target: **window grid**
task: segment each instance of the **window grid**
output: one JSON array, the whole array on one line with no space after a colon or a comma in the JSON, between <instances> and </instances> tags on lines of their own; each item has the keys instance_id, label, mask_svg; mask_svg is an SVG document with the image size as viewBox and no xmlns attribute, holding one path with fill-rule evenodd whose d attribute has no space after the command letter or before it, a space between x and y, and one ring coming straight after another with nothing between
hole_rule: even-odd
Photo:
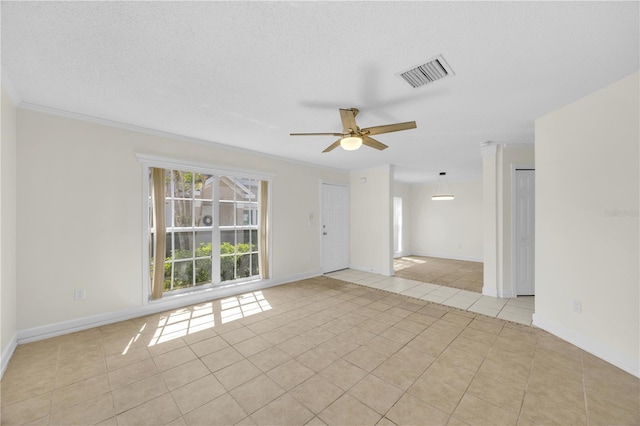
<instances>
[{"instance_id":1,"label":"window grid","mask_svg":"<svg viewBox=\"0 0 640 426\"><path fill-rule=\"evenodd\" d=\"M220 212L221 255L220 260L221 280L225 281L246 278L259 275L258 262L257 232L258 226L257 219L258 205L257 196L258 181L254 179L233 178L228 176L221 177L219 206ZM223 211L227 213L223 218ZM237 237L242 234L242 238Z\"/></svg>"},{"instance_id":2,"label":"window grid","mask_svg":"<svg viewBox=\"0 0 640 426\"><path fill-rule=\"evenodd\" d=\"M164 264L170 271L168 286L165 278L165 291L180 289L211 283L212 267L213 223L212 218L208 222L203 220L207 214L211 218L213 212L213 197L214 177L207 174L166 169L165 174L169 172L168 196L165 201L169 203L171 215L167 228L167 234L171 236L170 254L172 259ZM209 212L205 207L208 202L211 207ZM206 196L208 186L210 195ZM208 241L208 249L204 243Z\"/></svg>"},{"instance_id":3,"label":"window grid","mask_svg":"<svg viewBox=\"0 0 640 426\"><path fill-rule=\"evenodd\" d=\"M173 291L198 286L238 280L240 281L259 275L257 231L259 227L258 220L258 195L259 179L225 176L215 176L203 173L170 169L165 169L165 200L167 244L167 252L164 260L165 274L164 291ZM225 205L230 206L231 220L220 226L221 212ZM154 224L150 221L151 237L155 229ZM229 242L229 235L233 235L233 240ZM211 250L217 246L219 250Z\"/></svg>"}]
</instances>

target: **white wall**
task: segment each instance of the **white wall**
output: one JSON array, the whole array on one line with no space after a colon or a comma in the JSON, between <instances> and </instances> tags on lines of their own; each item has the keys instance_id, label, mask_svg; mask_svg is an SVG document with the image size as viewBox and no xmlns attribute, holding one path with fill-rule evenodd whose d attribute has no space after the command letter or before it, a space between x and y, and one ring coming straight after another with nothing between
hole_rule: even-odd
<instances>
[{"instance_id":1,"label":"white wall","mask_svg":"<svg viewBox=\"0 0 640 426\"><path fill-rule=\"evenodd\" d=\"M320 180L348 183L347 173L279 160L217 145L206 145L28 110L18 109L18 116L18 263L17 326L24 336L36 335L39 328L58 323L73 324L75 320L115 312L134 312L142 306L142 193L142 167L134 155L139 153L230 168L276 174L272 187L272 282L283 281L320 274L320 240L317 220L309 226L309 213L320 218ZM86 300L75 302L73 288L86 288Z\"/></svg>"},{"instance_id":2,"label":"white wall","mask_svg":"<svg viewBox=\"0 0 640 426\"><path fill-rule=\"evenodd\" d=\"M351 234L350 267L354 269L363 270L390 276L394 274L393 263L393 227L392 204L393 169L391 165L376 168L354 171L350 173L350 212Z\"/></svg>"},{"instance_id":3,"label":"white wall","mask_svg":"<svg viewBox=\"0 0 640 426\"><path fill-rule=\"evenodd\" d=\"M410 219L411 199L411 184L395 181L393 184L393 196L402 198L402 231L400 236L402 245L400 253L396 253L394 248L394 256L399 257L409 255L412 253L411 246L411 223Z\"/></svg>"},{"instance_id":4,"label":"white wall","mask_svg":"<svg viewBox=\"0 0 640 426\"><path fill-rule=\"evenodd\" d=\"M17 329L16 310L16 109L6 89L2 85L1 98L1 133L0 156L0 291L0 333L1 375L5 370L16 344Z\"/></svg>"},{"instance_id":5,"label":"white wall","mask_svg":"<svg viewBox=\"0 0 640 426\"><path fill-rule=\"evenodd\" d=\"M637 376L640 372L639 229L639 113L640 73L636 73L599 91L538 119L535 124L536 148L536 300L534 324L565 339ZM581 301L582 313L574 312L571 305L573 299Z\"/></svg>"},{"instance_id":6,"label":"white wall","mask_svg":"<svg viewBox=\"0 0 640 426\"><path fill-rule=\"evenodd\" d=\"M428 256L475 261L482 261L483 256L482 209L483 202L482 183L481 179L471 181L449 181L455 200L445 201L433 201L431 198L436 189L436 183L412 185L410 209L411 222L411 238L410 243L413 255Z\"/></svg>"}]
</instances>

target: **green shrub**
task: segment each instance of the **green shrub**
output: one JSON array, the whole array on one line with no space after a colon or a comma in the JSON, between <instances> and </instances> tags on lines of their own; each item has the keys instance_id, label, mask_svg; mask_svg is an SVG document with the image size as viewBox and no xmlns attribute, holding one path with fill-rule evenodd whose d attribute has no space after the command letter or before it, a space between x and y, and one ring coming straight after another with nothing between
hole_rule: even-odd
<instances>
[{"instance_id":1,"label":"green shrub","mask_svg":"<svg viewBox=\"0 0 640 426\"><path fill-rule=\"evenodd\" d=\"M242 255L242 253L249 253L255 249L255 245L244 243L240 243L235 246L227 242L223 242L220 247L221 261L221 281L224 281L251 276L251 267L248 254ZM235 268L236 275L234 275L234 270Z\"/></svg>"},{"instance_id":2,"label":"green shrub","mask_svg":"<svg viewBox=\"0 0 640 426\"><path fill-rule=\"evenodd\" d=\"M200 243L195 252L196 258L203 258L192 261L186 261L186 259L192 259L193 254L191 250L174 250L174 259L185 259L185 262L177 262L174 264L182 269L179 271L175 271L173 289L177 289L192 286L193 268L195 262L196 272L196 285L211 282L212 243ZM246 243L242 243L235 245L225 242L220 245L221 265L220 264L221 281L232 280L238 278L247 277L252 275L252 271L249 253L255 250L255 245ZM165 291L171 290L171 284L172 266L171 257L166 257L164 265L164 287ZM151 266L151 274L153 274L153 266ZM155 260L152 257L151 262Z\"/></svg>"}]
</instances>

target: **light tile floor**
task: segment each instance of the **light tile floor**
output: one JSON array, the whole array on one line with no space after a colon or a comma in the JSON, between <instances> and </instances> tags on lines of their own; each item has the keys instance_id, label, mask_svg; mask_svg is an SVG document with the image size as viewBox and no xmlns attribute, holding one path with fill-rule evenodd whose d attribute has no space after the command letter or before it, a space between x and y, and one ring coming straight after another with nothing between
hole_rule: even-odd
<instances>
[{"instance_id":1,"label":"light tile floor","mask_svg":"<svg viewBox=\"0 0 640 426\"><path fill-rule=\"evenodd\" d=\"M552 424L567 425L639 425L639 379L537 328L322 276L27 344L18 346L0 383L1 424L100 425L518 425ZM407 283L399 283L407 291L414 288ZM454 297L444 290L441 297Z\"/></svg>"},{"instance_id":2,"label":"light tile floor","mask_svg":"<svg viewBox=\"0 0 640 426\"><path fill-rule=\"evenodd\" d=\"M349 269L346 269L326 274L327 276L356 284L400 294L415 298L490 316L531 326L534 309L535 296L523 296L515 298L497 298L486 296L476 292L397 277L388 277L383 275Z\"/></svg>"},{"instance_id":3,"label":"light tile floor","mask_svg":"<svg viewBox=\"0 0 640 426\"><path fill-rule=\"evenodd\" d=\"M425 282L482 293L483 281L483 272L484 266L482 262L468 261L433 257L419 256L407 256L394 259L394 268L396 277Z\"/></svg>"}]
</instances>

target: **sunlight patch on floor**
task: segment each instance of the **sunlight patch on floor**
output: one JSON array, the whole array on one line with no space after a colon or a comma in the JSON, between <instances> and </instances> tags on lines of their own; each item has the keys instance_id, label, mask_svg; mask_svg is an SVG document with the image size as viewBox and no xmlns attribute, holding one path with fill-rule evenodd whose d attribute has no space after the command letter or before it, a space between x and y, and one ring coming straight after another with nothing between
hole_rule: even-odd
<instances>
[{"instance_id":1,"label":"sunlight patch on floor","mask_svg":"<svg viewBox=\"0 0 640 426\"><path fill-rule=\"evenodd\" d=\"M131 338L128 344L125 348L122 353L122 355L126 355L132 344L134 344L140 337L146 327L146 323L142 325L142 326L138 332L135 336Z\"/></svg>"},{"instance_id":2,"label":"sunlight patch on floor","mask_svg":"<svg viewBox=\"0 0 640 426\"><path fill-rule=\"evenodd\" d=\"M402 258L394 259L394 270L398 271L404 269L414 266L418 264L422 264L426 263L426 261L421 259L404 257Z\"/></svg>"},{"instance_id":3,"label":"sunlight patch on floor","mask_svg":"<svg viewBox=\"0 0 640 426\"><path fill-rule=\"evenodd\" d=\"M213 328L218 324L224 324L272 309L271 305L266 299L262 291L256 291L237 296L231 297L186 308L182 308L162 316L158 321L156 330L148 346L150 347L208 329ZM130 346L137 340L146 326L146 322L137 335L132 338L123 352L123 356L128 351Z\"/></svg>"},{"instance_id":4,"label":"sunlight patch on floor","mask_svg":"<svg viewBox=\"0 0 640 426\"><path fill-rule=\"evenodd\" d=\"M266 311L272 308L260 290L235 297L228 298L221 301L221 320L223 324L235 320Z\"/></svg>"}]
</instances>

